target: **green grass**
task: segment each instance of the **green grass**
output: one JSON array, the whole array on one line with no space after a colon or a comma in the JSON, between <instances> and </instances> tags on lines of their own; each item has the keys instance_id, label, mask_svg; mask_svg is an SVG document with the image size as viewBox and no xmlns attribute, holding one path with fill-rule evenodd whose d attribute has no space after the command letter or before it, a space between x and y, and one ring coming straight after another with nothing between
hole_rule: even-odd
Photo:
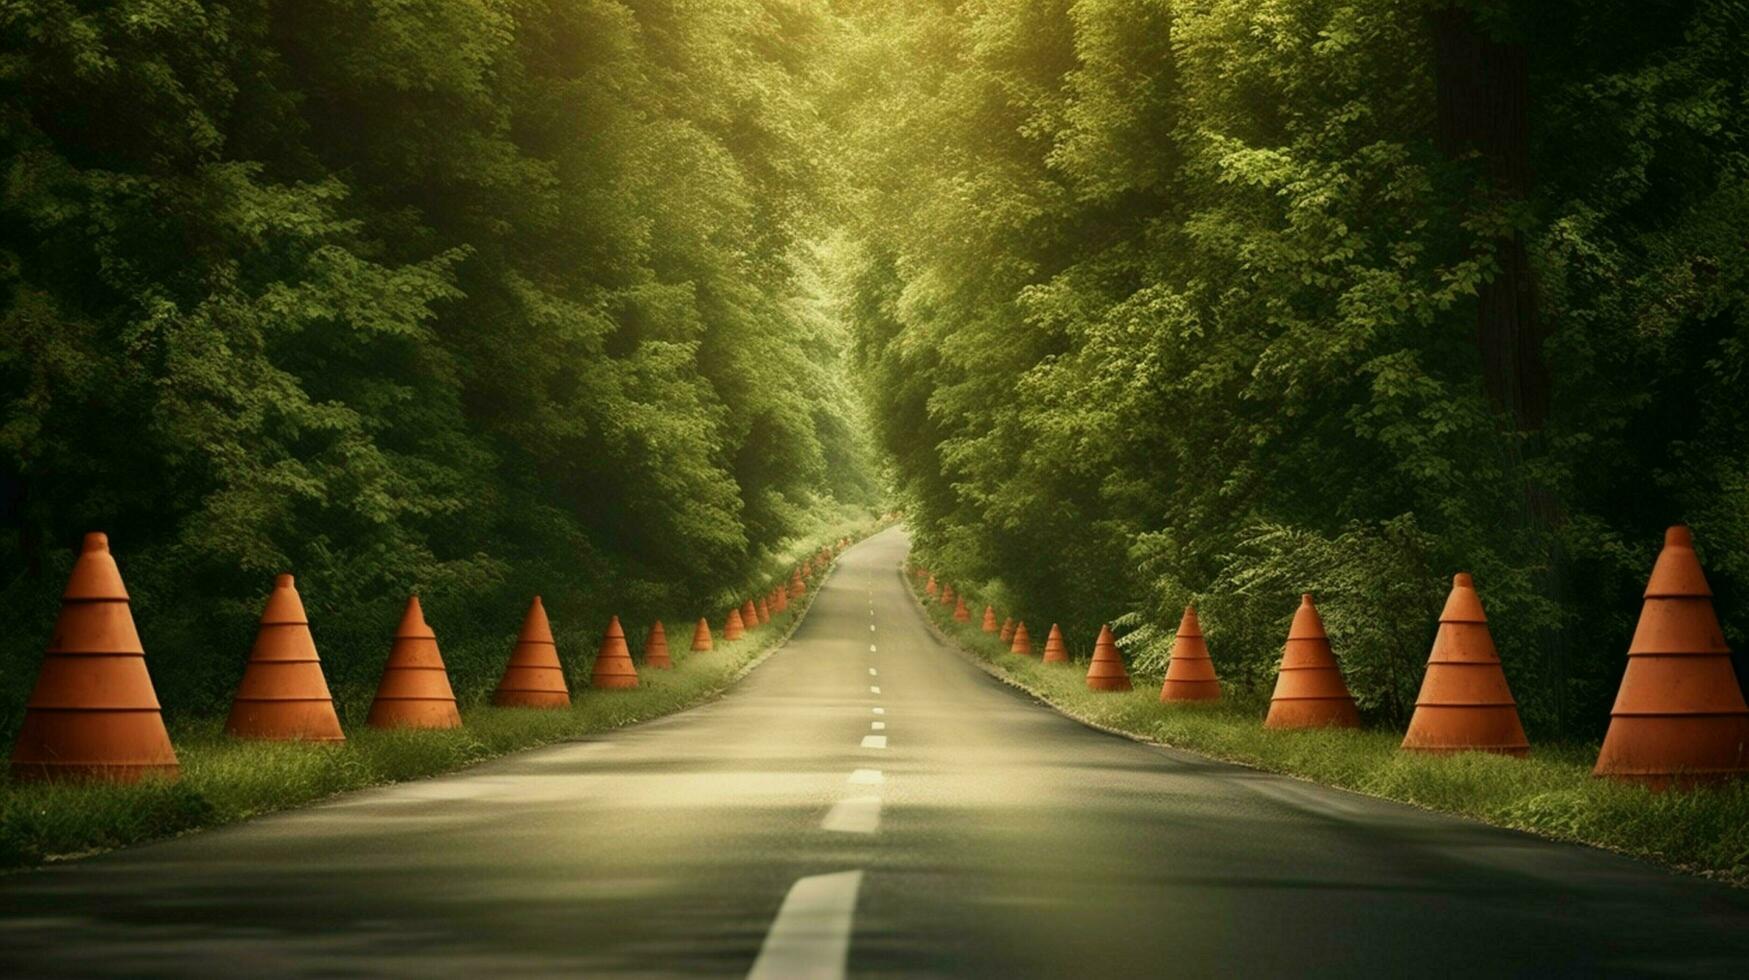
<instances>
[{"instance_id":1,"label":"green grass","mask_svg":"<svg viewBox=\"0 0 1749 980\"><path fill-rule=\"evenodd\" d=\"M1659 792L1591 776L1597 744L1535 745L1529 760L1479 753L1433 756L1398 751L1402 733L1376 730L1272 731L1261 727L1268 703L1268 692L1224 691L1223 701L1205 705L1162 705L1158 700L1161 677L1136 676L1132 693L1095 693L1085 687L1086 662L1046 666L1036 657L1015 656L974 624L958 624L936 603L923 603L927 613L947 637L1004 678L1069 715L1096 726L1220 759L1557 839L1594 845L1740 885L1749 885L1749 779L1703 790Z\"/></svg>"},{"instance_id":2,"label":"green grass","mask_svg":"<svg viewBox=\"0 0 1749 980\"><path fill-rule=\"evenodd\" d=\"M742 640L730 644L719 637L710 653L691 654L691 623L677 623L669 635L675 670L640 670L640 687L624 691L593 691L573 685L570 710L540 710L463 706L463 728L449 731L378 731L350 724L347 742L335 745L247 742L224 736L220 718L174 726L172 734L182 766L182 778L122 786L97 783L19 783L0 780L0 867L12 868L139 843L302 805L350 790L430 776L517 751L650 720L703 702L723 692L760 658L781 644L813 600L813 591ZM567 665L587 677L587 663Z\"/></svg>"}]
</instances>

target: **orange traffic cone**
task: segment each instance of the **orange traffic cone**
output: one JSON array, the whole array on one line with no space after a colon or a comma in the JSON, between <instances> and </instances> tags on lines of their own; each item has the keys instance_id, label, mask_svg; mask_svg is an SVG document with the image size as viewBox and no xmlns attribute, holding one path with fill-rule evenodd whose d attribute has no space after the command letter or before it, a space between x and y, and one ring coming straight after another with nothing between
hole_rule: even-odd
<instances>
[{"instance_id":1,"label":"orange traffic cone","mask_svg":"<svg viewBox=\"0 0 1749 980\"><path fill-rule=\"evenodd\" d=\"M744 627L742 618L739 610L732 607L726 618L723 634L725 641L736 641L742 638L744 634Z\"/></svg>"},{"instance_id":2,"label":"orange traffic cone","mask_svg":"<svg viewBox=\"0 0 1749 980\"><path fill-rule=\"evenodd\" d=\"M254 645L227 722L226 732L236 737L276 740L339 741L345 740L292 575L280 574L264 608Z\"/></svg>"},{"instance_id":3,"label":"orange traffic cone","mask_svg":"<svg viewBox=\"0 0 1749 980\"><path fill-rule=\"evenodd\" d=\"M790 594L791 598L800 598L806 594L806 584L799 570L793 574L790 589Z\"/></svg>"},{"instance_id":4,"label":"orange traffic cone","mask_svg":"<svg viewBox=\"0 0 1749 980\"><path fill-rule=\"evenodd\" d=\"M493 695L493 703L500 707L567 708L571 702L547 616L540 597L536 596L532 601L504 673Z\"/></svg>"},{"instance_id":5,"label":"orange traffic cone","mask_svg":"<svg viewBox=\"0 0 1749 980\"><path fill-rule=\"evenodd\" d=\"M1048 634L1043 653L1042 662L1049 663L1069 663L1070 659L1058 624L1053 624Z\"/></svg>"},{"instance_id":6,"label":"orange traffic cone","mask_svg":"<svg viewBox=\"0 0 1749 980\"><path fill-rule=\"evenodd\" d=\"M954 603L956 596L952 587L948 585L944 585L939 596L939 603L944 607L950 606Z\"/></svg>"},{"instance_id":7,"label":"orange traffic cone","mask_svg":"<svg viewBox=\"0 0 1749 980\"><path fill-rule=\"evenodd\" d=\"M694 652L707 652L712 650L714 645L711 632L706 618L702 617L697 622L690 649Z\"/></svg>"},{"instance_id":8,"label":"orange traffic cone","mask_svg":"<svg viewBox=\"0 0 1749 980\"><path fill-rule=\"evenodd\" d=\"M1522 757L1528 754L1529 746L1486 621L1484 610L1469 573L1458 573L1444 607L1416 707L1401 747L1406 750L1434 752L1483 751Z\"/></svg>"},{"instance_id":9,"label":"orange traffic cone","mask_svg":"<svg viewBox=\"0 0 1749 980\"><path fill-rule=\"evenodd\" d=\"M15 744L10 767L14 779L95 778L131 783L148 776L177 777L180 766L165 728L128 603L129 599L104 533L88 533L63 595L61 609Z\"/></svg>"},{"instance_id":10,"label":"orange traffic cone","mask_svg":"<svg viewBox=\"0 0 1749 980\"><path fill-rule=\"evenodd\" d=\"M1017 624L1012 637L1010 653L1029 655L1033 654L1033 649L1029 634L1023 620Z\"/></svg>"},{"instance_id":11,"label":"orange traffic cone","mask_svg":"<svg viewBox=\"0 0 1749 980\"><path fill-rule=\"evenodd\" d=\"M1187 605L1174 639L1160 696L1160 702L1204 701L1217 700L1220 696L1220 685L1202 633L1194 605Z\"/></svg>"},{"instance_id":12,"label":"orange traffic cone","mask_svg":"<svg viewBox=\"0 0 1749 980\"><path fill-rule=\"evenodd\" d=\"M461 727L462 722L434 632L425 622L417 596L411 596L392 642L389 656L366 723L374 728L410 728L443 729Z\"/></svg>"},{"instance_id":13,"label":"orange traffic cone","mask_svg":"<svg viewBox=\"0 0 1749 980\"><path fill-rule=\"evenodd\" d=\"M646 667L654 669L672 669L673 665L663 623L657 619L651 626L644 647Z\"/></svg>"},{"instance_id":14,"label":"orange traffic cone","mask_svg":"<svg viewBox=\"0 0 1749 980\"><path fill-rule=\"evenodd\" d=\"M996 621L994 607L987 605L984 613L981 627L981 631L985 633L994 633L998 631L998 625Z\"/></svg>"},{"instance_id":15,"label":"orange traffic cone","mask_svg":"<svg viewBox=\"0 0 1749 980\"><path fill-rule=\"evenodd\" d=\"M1282 664L1265 724L1267 728L1292 729L1320 727L1359 727L1358 711L1344 681L1310 593L1302 595L1302 603L1295 614L1285 646Z\"/></svg>"},{"instance_id":16,"label":"orange traffic cone","mask_svg":"<svg viewBox=\"0 0 1749 980\"><path fill-rule=\"evenodd\" d=\"M773 610L775 614L781 614L787 611L788 605L788 590L781 585L774 592L774 605Z\"/></svg>"},{"instance_id":17,"label":"orange traffic cone","mask_svg":"<svg viewBox=\"0 0 1749 980\"><path fill-rule=\"evenodd\" d=\"M1115 643L1115 639L1108 625L1103 625L1098 637L1086 679L1088 688L1095 691L1122 692L1132 690L1132 684L1120 654Z\"/></svg>"},{"instance_id":18,"label":"orange traffic cone","mask_svg":"<svg viewBox=\"0 0 1749 980\"><path fill-rule=\"evenodd\" d=\"M764 625L768 624L770 620L770 612L769 605L766 599L762 597L759 601L756 608L759 624Z\"/></svg>"},{"instance_id":19,"label":"orange traffic cone","mask_svg":"<svg viewBox=\"0 0 1749 980\"><path fill-rule=\"evenodd\" d=\"M967 623L970 619L970 614L963 597L957 597L956 606L953 614L953 618L956 622L963 623Z\"/></svg>"},{"instance_id":20,"label":"orange traffic cone","mask_svg":"<svg viewBox=\"0 0 1749 980\"><path fill-rule=\"evenodd\" d=\"M1012 617L1006 617L1002 625L999 634L999 642L1004 645L1010 644L1014 634L1014 623Z\"/></svg>"},{"instance_id":21,"label":"orange traffic cone","mask_svg":"<svg viewBox=\"0 0 1749 980\"><path fill-rule=\"evenodd\" d=\"M933 574L929 578L925 587L925 594L932 598L938 597L939 592L939 588Z\"/></svg>"},{"instance_id":22,"label":"orange traffic cone","mask_svg":"<svg viewBox=\"0 0 1749 980\"><path fill-rule=\"evenodd\" d=\"M590 684L592 688L608 690L636 688L639 681L635 667L631 659L625 636L618 618L613 616L606 630L592 669Z\"/></svg>"},{"instance_id":23,"label":"orange traffic cone","mask_svg":"<svg viewBox=\"0 0 1749 980\"><path fill-rule=\"evenodd\" d=\"M757 609L753 601L748 598L741 608L741 617L744 628L748 630L755 629L760 625Z\"/></svg>"},{"instance_id":24,"label":"orange traffic cone","mask_svg":"<svg viewBox=\"0 0 1749 980\"><path fill-rule=\"evenodd\" d=\"M1689 528L1679 525L1669 529L1644 594L1644 604L1628 653L1628 662L1593 775L1637 781L1656 789L1728 778L1749 770L1749 715L1712 602L1712 593L1694 552Z\"/></svg>"}]
</instances>

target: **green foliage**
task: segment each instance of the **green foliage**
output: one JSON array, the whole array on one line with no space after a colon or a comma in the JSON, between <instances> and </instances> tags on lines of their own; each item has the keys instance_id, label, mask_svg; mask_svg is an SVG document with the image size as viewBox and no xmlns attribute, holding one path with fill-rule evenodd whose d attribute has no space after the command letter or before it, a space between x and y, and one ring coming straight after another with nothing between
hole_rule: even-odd
<instances>
[{"instance_id":1,"label":"green foliage","mask_svg":"<svg viewBox=\"0 0 1749 980\"><path fill-rule=\"evenodd\" d=\"M496 644L535 592L564 624L717 609L770 581L782 559L836 533L877 498L814 243L827 186L823 131L807 100L820 84L813 52L832 22L814 5L786 2L364 0L134 0L122 3L5 0L0 11L0 609L15 626L0 643L0 732L13 729L53 617L53 601L83 531L107 529L129 585L162 700L173 714L223 710L273 572L295 571L338 688L369 685L401 602L418 590L451 651Z\"/></svg>"},{"instance_id":2,"label":"green foliage","mask_svg":"<svg viewBox=\"0 0 1749 980\"><path fill-rule=\"evenodd\" d=\"M833 258L876 433L926 567L1034 622L1060 622L1078 636L1117 619L1137 666L1158 666L1185 602L1197 601L1215 656L1234 683L1266 689L1298 593L1315 591L1362 707L1380 723L1405 719L1452 572L1473 571L1532 736L1596 734L1607 719L1645 576L1668 523L1693 524L1733 645L1749 647L1749 418L1739 397L1749 325L1742 56L1748 24L1741 4L1718 0L1665 3L1651 26L1643 6L1609 3L1071 0L946 5L921 1L854 8L843 76L890 65L878 85L833 107L860 194L848 211ZM1463 143L1442 113L1470 97L1440 64L1451 23L1465 41L1526 55L1526 127ZM1551 339L1503 369L1485 330L1522 291ZM1500 369L1533 388L1543 367L1550 379L1547 415L1534 417L1494 393ZM1531 176L1516 186L1514 153ZM1520 244L1526 272L1509 277Z\"/></svg>"},{"instance_id":3,"label":"green foliage","mask_svg":"<svg viewBox=\"0 0 1749 980\"><path fill-rule=\"evenodd\" d=\"M1362 704L1375 721L1402 721L1449 575L1474 572L1532 736L1595 734L1605 720L1646 571L1667 523L1694 525L1732 643L1749 648L1749 341L1743 4L1728 0L1656 3L1303 0L578 0L0 2L0 611L43 625L80 531L109 529L129 578L166 703L199 713L222 707L269 573L297 570L342 683L365 685L401 598L418 589L457 650L489 642L534 591L566 622L721 606L771 574L776 556L879 497L870 454L910 519L920 557L946 579L1080 637L1115 619L1138 666L1158 665L1184 603L1195 601L1233 682L1266 688L1296 594L1315 591ZM15 705L47 626L0 640Z\"/></svg>"}]
</instances>

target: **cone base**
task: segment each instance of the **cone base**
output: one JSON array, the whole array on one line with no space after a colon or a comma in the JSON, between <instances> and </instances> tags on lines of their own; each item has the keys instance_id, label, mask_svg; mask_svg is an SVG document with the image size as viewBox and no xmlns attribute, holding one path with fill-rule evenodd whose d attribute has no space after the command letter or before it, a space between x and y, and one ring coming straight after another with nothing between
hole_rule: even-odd
<instances>
[{"instance_id":1,"label":"cone base","mask_svg":"<svg viewBox=\"0 0 1749 980\"><path fill-rule=\"evenodd\" d=\"M1160 697L1161 703L1186 702L1203 702L1219 700L1221 695L1219 681L1182 681L1169 679L1164 682Z\"/></svg>"},{"instance_id":2,"label":"cone base","mask_svg":"<svg viewBox=\"0 0 1749 980\"><path fill-rule=\"evenodd\" d=\"M11 761L15 769L35 767L46 773L133 781L136 771L179 771L179 763L157 708L118 711L48 710L29 708L19 731ZM116 775L104 775L113 769Z\"/></svg>"},{"instance_id":3,"label":"cone base","mask_svg":"<svg viewBox=\"0 0 1749 980\"><path fill-rule=\"evenodd\" d=\"M647 658L644 666L649 669L673 669L674 665L669 656L663 656L659 658Z\"/></svg>"},{"instance_id":4,"label":"cone base","mask_svg":"<svg viewBox=\"0 0 1749 980\"><path fill-rule=\"evenodd\" d=\"M1401 746L1402 750L1441 753L1480 751L1524 757L1529 754L1529 744L1521 725L1514 704L1500 705L1419 705L1414 713Z\"/></svg>"},{"instance_id":5,"label":"cone base","mask_svg":"<svg viewBox=\"0 0 1749 980\"><path fill-rule=\"evenodd\" d=\"M1070 657L1065 653L1046 653L1042 659L1042 663L1061 664L1067 664L1071 662Z\"/></svg>"},{"instance_id":6,"label":"cone base","mask_svg":"<svg viewBox=\"0 0 1749 980\"><path fill-rule=\"evenodd\" d=\"M591 687L596 689L613 690L633 689L639 686L639 679L634 675L629 676L616 674L603 677L596 677L591 679Z\"/></svg>"},{"instance_id":7,"label":"cone base","mask_svg":"<svg viewBox=\"0 0 1749 980\"><path fill-rule=\"evenodd\" d=\"M232 737L255 740L275 741L344 742L345 738L331 700L262 700L236 699L224 730Z\"/></svg>"},{"instance_id":8,"label":"cone base","mask_svg":"<svg viewBox=\"0 0 1749 980\"><path fill-rule=\"evenodd\" d=\"M1127 677L1090 677L1086 679L1087 687L1091 690L1103 692L1124 692L1131 691L1133 687L1131 680Z\"/></svg>"},{"instance_id":9,"label":"cone base","mask_svg":"<svg viewBox=\"0 0 1749 980\"><path fill-rule=\"evenodd\" d=\"M503 707L543 709L562 709L570 707L571 702L567 692L560 691L500 690L494 693L492 702L495 706Z\"/></svg>"},{"instance_id":10,"label":"cone base","mask_svg":"<svg viewBox=\"0 0 1749 980\"><path fill-rule=\"evenodd\" d=\"M1641 782L1655 788L1684 786L1727 779L1749 774L1749 714L1689 715L1614 716L1605 738L1593 775Z\"/></svg>"},{"instance_id":11,"label":"cone base","mask_svg":"<svg viewBox=\"0 0 1749 980\"><path fill-rule=\"evenodd\" d=\"M367 726L380 729L423 729L442 730L462 727L462 721L455 703L451 701L391 701L379 700L374 702L367 718Z\"/></svg>"},{"instance_id":12,"label":"cone base","mask_svg":"<svg viewBox=\"0 0 1749 980\"><path fill-rule=\"evenodd\" d=\"M1360 724L1359 713L1352 700L1344 699L1339 700L1309 699L1305 700L1274 700L1264 723L1265 728L1286 730L1330 727L1341 728L1357 728Z\"/></svg>"}]
</instances>

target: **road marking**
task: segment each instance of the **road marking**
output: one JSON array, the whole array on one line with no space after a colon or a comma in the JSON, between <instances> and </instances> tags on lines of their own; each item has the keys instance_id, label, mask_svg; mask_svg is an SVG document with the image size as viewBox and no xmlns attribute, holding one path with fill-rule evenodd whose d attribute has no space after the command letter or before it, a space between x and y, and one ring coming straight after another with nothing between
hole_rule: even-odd
<instances>
[{"instance_id":1,"label":"road marking","mask_svg":"<svg viewBox=\"0 0 1749 980\"><path fill-rule=\"evenodd\" d=\"M863 874L860 870L800 878L786 895L748 975L749 980L777 980L800 977L834 980L844 977L856 902Z\"/></svg>"},{"instance_id":2,"label":"road marking","mask_svg":"<svg viewBox=\"0 0 1749 980\"><path fill-rule=\"evenodd\" d=\"M886 710L882 707L875 707L871 709L873 713L879 715L884 715Z\"/></svg>"},{"instance_id":3,"label":"road marking","mask_svg":"<svg viewBox=\"0 0 1749 980\"><path fill-rule=\"evenodd\" d=\"M871 730L877 731L881 731L885 730L886 726L885 722L881 721L871 722Z\"/></svg>"},{"instance_id":4,"label":"road marking","mask_svg":"<svg viewBox=\"0 0 1749 980\"><path fill-rule=\"evenodd\" d=\"M869 628L870 632L875 632L876 628L874 624L870 624Z\"/></svg>"},{"instance_id":5,"label":"road marking","mask_svg":"<svg viewBox=\"0 0 1749 980\"><path fill-rule=\"evenodd\" d=\"M878 676L878 672L876 668L868 668L870 676Z\"/></svg>"},{"instance_id":6,"label":"road marking","mask_svg":"<svg viewBox=\"0 0 1749 980\"><path fill-rule=\"evenodd\" d=\"M875 644L870 644L869 651L870 653L878 652Z\"/></svg>"},{"instance_id":7,"label":"road marking","mask_svg":"<svg viewBox=\"0 0 1749 980\"><path fill-rule=\"evenodd\" d=\"M877 695L881 693L881 688L878 686L870 686L869 691L873 694L877 694Z\"/></svg>"},{"instance_id":8,"label":"road marking","mask_svg":"<svg viewBox=\"0 0 1749 980\"><path fill-rule=\"evenodd\" d=\"M822 822L822 829L835 832L871 834L877 831L880 823L882 801L879 796L870 795L849 798L835 803Z\"/></svg>"},{"instance_id":9,"label":"road marking","mask_svg":"<svg viewBox=\"0 0 1749 980\"><path fill-rule=\"evenodd\" d=\"M887 736L883 735L867 735L862 738L861 748L878 749L887 749Z\"/></svg>"},{"instance_id":10,"label":"road marking","mask_svg":"<svg viewBox=\"0 0 1749 980\"><path fill-rule=\"evenodd\" d=\"M876 769L860 768L853 771L847 781L853 784L864 785L878 785L884 783L884 775L882 770Z\"/></svg>"}]
</instances>

